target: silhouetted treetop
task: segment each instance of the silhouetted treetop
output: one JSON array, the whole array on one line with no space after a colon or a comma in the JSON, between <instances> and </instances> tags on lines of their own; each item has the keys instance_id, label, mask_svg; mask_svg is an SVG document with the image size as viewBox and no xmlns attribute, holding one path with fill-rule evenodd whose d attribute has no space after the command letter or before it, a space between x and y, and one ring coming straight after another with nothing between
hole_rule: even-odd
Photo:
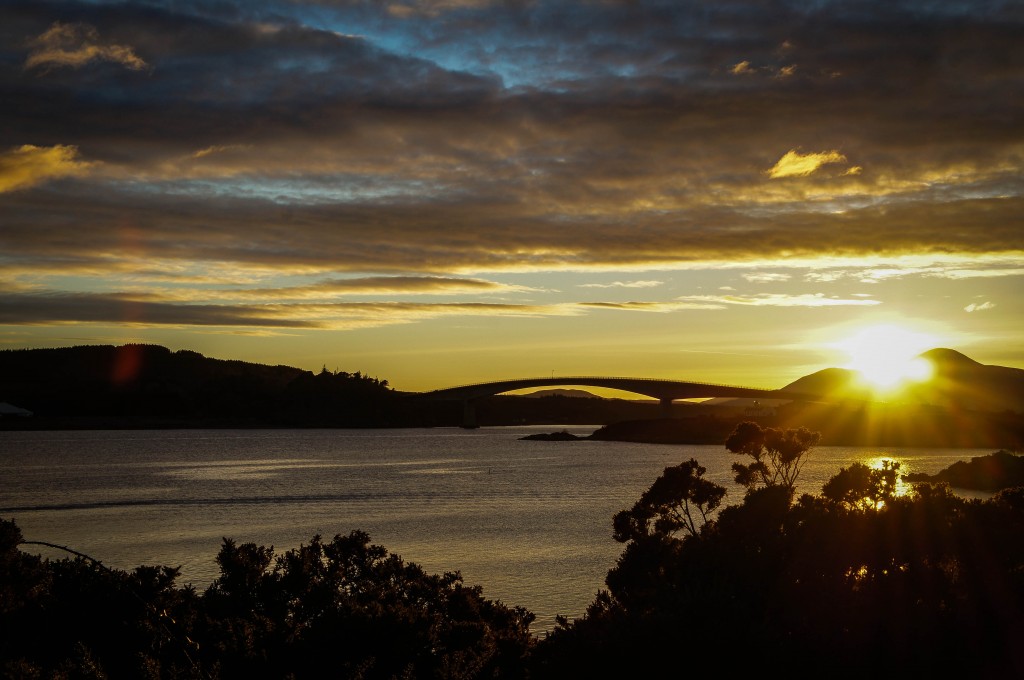
<instances>
[{"instance_id":1,"label":"silhouetted treetop","mask_svg":"<svg viewBox=\"0 0 1024 680\"><path fill-rule=\"evenodd\" d=\"M875 509L894 499L896 495L900 463L889 460L884 460L881 468L872 468L862 463L855 463L847 468L841 468L839 472L827 481L822 489L823 497L833 502L856 508Z\"/></svg>"},{"instance_id":2,"label":"silhouetted treetop","mask_svg":"<svg viewBox=\"0 0 1024 680\"><path fill-rule=\"evenodd\" d=\"M726 494L726 489L703 478L707 469L699 465L694 458L675 466L666 467L664 471L642 495L632 509L619 512L613 519L614 539L620 542L637 541L656 535L669 538L682 529L689 537L696 537Z\"/></svg>"},{"instance_id":3,"label":"silhouetted treetop","mask_svg":"<svg viewBox=\"0 0 1024 680\"><path fill-rule=\"evenodd\" d=\"M757 422L748 421L738 424L726 441L726 449L747 456L754 460L748 464L734 463L735 481L751 490L760 487L781 486L792 491L804 462L804 455L820 441L820 434L804 428L790 429L762 428Z\"/></svg>"}]
</instances>

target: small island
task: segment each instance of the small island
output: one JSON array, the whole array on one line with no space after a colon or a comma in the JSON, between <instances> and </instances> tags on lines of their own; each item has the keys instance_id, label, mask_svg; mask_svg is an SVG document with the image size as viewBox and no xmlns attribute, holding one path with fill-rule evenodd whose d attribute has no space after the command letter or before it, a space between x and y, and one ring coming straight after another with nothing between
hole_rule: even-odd
<instances>
[{"instance_id":1,"label":"small island","mask_svg":"<svg viewBox=\"0 0 1024 680\"><path fill-rule=\"evenodd\" d=\"M953 487L967 489L996 492L1005 489L1024 485L1024 457L1009 452L1004 449L989 455L974 457L969 462L959 461L933 475L914 473L905 475L904 479L909 482L944 482Z\"/></svg>"},{"instance_id":2,"label":"small island","mask_svg":"<svg viewBox=\"0 0 1024 680\"><path fill-rule=\"evenodd\" d=\"M563 431L550 433L538 433L520 437L520 440L553 441L573 441L590 439L590 436L580 436L572 434L564 430Z\"/></svg>"}]
</instances>

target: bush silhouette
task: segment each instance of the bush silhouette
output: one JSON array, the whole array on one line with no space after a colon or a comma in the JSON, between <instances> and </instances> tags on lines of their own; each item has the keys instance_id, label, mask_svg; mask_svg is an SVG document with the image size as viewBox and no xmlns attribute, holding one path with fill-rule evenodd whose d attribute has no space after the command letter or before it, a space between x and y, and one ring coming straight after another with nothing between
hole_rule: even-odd
<instances>
[{"instance_id":1,"label":"bush silhouette","mask_svg":"<svg viewBox=\"0 0 1024 680\"><path fill-rule=\"evenodd\" d=\"M736 472L747 491L742 503L724 508L698 531L640 531L622 519L636 514L636 508L619 514L615 521L616 537L627 540L625 549L585 616L571 622L563 618L532 655L532 677L597 676L661 676L667 668L689 673L762 674L771 669L792 677L854 678L960 674L978 678L1023 676L1024 661L1016 651L1024 620L1024 489L1008 490L985 502L955 497L946 486L922 484L905 496L895 495L896 464L876 471L859 465L842 471L825 484L825 494L792 499L792 474L771 475L772 465L754 455L764 444L763 434L742 425L729 442L755 461ZM775 434L793 461L793 450L806 454L814 436L793 431ZM654 497L676 472L669 468L640 499ZM684 512L693 497L677 494L675 512Z\"/></svg>"},{"instance_id":2,"label":"bush silhouette","mask_svg":"<svg viewBox=\"0 0 1024 680\"><path fill-rule=\"evenodd\" d=\"M84 557L49 562L19 551L23 538L13 522L0 519L0 670L5 677L234 678L238 677L451 678L523 677L530 638L531 612L484 598L480 587L466 586L458 573L432 575L371 543L368 535L358 531L326 542L316 535L310 543L276 557L272 548L225 539L219 554L220 576L201 596L190 587L176 588L177 570L164 567L139 567L131 573L107 569Z\"/></svg>"}]
</instances>

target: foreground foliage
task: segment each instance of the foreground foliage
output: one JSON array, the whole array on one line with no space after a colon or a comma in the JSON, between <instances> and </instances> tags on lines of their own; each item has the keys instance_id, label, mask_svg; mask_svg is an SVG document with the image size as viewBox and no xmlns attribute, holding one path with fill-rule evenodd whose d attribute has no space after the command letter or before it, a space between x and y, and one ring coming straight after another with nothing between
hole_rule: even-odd
<instances>
[{"instance_id":1,"label":"foreground foliage","mask_svg":"<svg viewBox=\"0 0 1024 680\"><path fill-rule=\"evenodd\" d=\"M107 570L83 558L49 562L18 551L21 535L14 523L0 520L0 673L3 677L228 678L340 677L347 678L470 678L523 677L532 613L485 599L479 587L465 586L457 572L434 576L371 543L368 535L359 531L324 542L318 535L308 544L276 558L271 548L225 540L218 557L222 575L201 596L189 587L175 588L176 569L141 567L131 573Z\"/></svg>"},{"instance_id":2,"label":"foreground foliage","mask_svg":"<svg viewBox=\"0 0 1024 680\"><path fill-rule=\"evenodd\" d=\"M635 504L613 517L613 535L625 548L584 617L564 620L540 642L529 636L530 612L485 599L478 587L465 586L458 574L429 575L356 532L326 542L319 538L277 557L271 548L225 540L219 554L220 576L204 593L176 586L177 569L143 566L130 573L107 570L84 558L46 561L18 550L23 538L14 523L0 520L0 673L3 677L88 678L521 678L782 675L790 678L937 677L1024 677L1024 659L1016 651L1024 629L1024 486L1005 490L985 502L955 497L945 485L919 484L911 495L897 496L899 465L890 462L877 469L858 464L840 470L817 495L794 496L794 482L817 437L806 430L771 430L746 422L729 437L727 448L743 458L732 468L744 494L742 502L721 508L727 489L709 480L696 459L668 467Z\"/></svg>"},{"instance_id":3,"label":"foreground foliage","mask_svg":"<svg viewBox=\"0 0 1024 680\"><path fill-rule=\"evenodd\" d=\"M858 464L839 471L819 496L793 497L793 473L816 438L800 431L768 432L749 422L735 432L729 448L754 462L734 465L738 481L747 488L743 502L723 509L700 525L690 519L716 507L724 488L702 479L703 470L694 460L666 470L633 508L616 516L615 537L627 545L585 617L571 622L563 619L533 655L533 677L658 677L668 668L682 673L751 674L774 670L786 676L849 678L911 676L1024 677L1024 660L1017 651L1024 628L1024 488L1007 490L984 502L955 497L946 486L919 485L911 495L896 496L896 463L877 470ZM765 444L775 449L784 472L775 476Z\"/></svg>"}]
</instances>

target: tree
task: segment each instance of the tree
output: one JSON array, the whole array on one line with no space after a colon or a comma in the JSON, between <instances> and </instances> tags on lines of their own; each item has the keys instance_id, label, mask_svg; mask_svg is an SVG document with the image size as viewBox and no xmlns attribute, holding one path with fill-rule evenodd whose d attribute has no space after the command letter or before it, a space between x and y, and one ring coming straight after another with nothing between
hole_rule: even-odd
<instances>
[{"instance_id":1,"label":"tree","mask_svg":"<svg viewBox=\"0 0 1024 680\"><path fill-rule=\"evenodd\" d=\"M780 673L792 678L830 677L843 678L915 676L1024 677L1018 642L1024 626L1024 488L1003 491L988 502L954 496L948 486L919 484L908 494L896 495L899 465L888 460L879 470L857 464L843 469L825 484L821 495L802 494L794 503L791 498L797 460L816 437L742 427L730 443L755 460L744 467L751 482L742 501L708 517L697 535L685 520L682 498L693 502L690 484L701 477L696 460L679 467L677 483L669 484L672 475L661 475L633 509L616 515L615 532L628 543L585 616L572 622L565 620L536 648L532 670L534 680L571 676L654 677L675 666L689 675L720 674L725 666L733 676ZM668 530L676 526L688 535L677 541ZM777 480L772 475L774 455L779 455ZM657 493L655 487L676 488L673 494ZM675 497L678 515L668 512Z\"/></svg>"},{"instance_id":2,"label":"tree","mask_svg":"<svg viewBox=\"0 0 1024 680\"><path fill-rule=\"evenodd\" d=\"M820 441L820 434L804 428L782 430L774 428L762 428L756 422L748 421L737 425L726 441L726 448L731 451L751 457L754 461L748 464L734 463L735 481L751 491L759 488L779 486L787 489L792 493L804 461L804 455Z\"/></svg>"},{"instance_id":3,"label":"tree","mask_svg":"<svg viewBox=\"0 0 1024 680\"><path fill-rule=\"evenodd\" d=\"M884 460L880 469L872 468L862 463L855 463L848 468L843 468L822 487L822 495L827 499L838 504L865 509L877 509L895 497L897 489L899 462L888 460Z\"/></svg>"},{"instance_id":4,"label":"tree","mask_svg":"<svg viewBox=\"0 0 1024 680\"><path fill-rule=\"evenodd\" d=\"M318 535L308 544L277 557L272 548L226 539L218 556L221 574L201 597L189 586L176 588L177 568L139 567L131 573L107 568L80 553L73 559L51 561L23 553L18 546L26 543L14 522L0 519L0 677L36 678L234 678L238 677L391 679L413 677L451 680L524 677L526 658L534 643L529 631L533 613L484 598L480 587L465 585L457 571L434 576L371 543L367 534L357 531L324 542Z\"/></svg>"},{"instance_id":5,"label":"tree","mask_svg":"<svg viewBox=\"0 0 1024 680\"><path fill-rule=\"evenodd\" d=\"M73 559L47 560L20 551L19 546L38 542L25 541L13 521L0 520L0 677L84 677L162 677L187 678L203 676L193 657L195 647L189 635L198 602L191 587L176 588L177 568L138 566L132 573L107 568L84 554L53 544L44 544L76 555Z\"/></svg>"},{"instance_id":6,"label":"tree","mask_svg":"<svg viewBox=\"0 0 1024 680\"><path fill-rule=\"evenodd\" d=\"M218 559L223 573L205 594L211 617L208 663L219 665L221 676L321 677L328 667L336 677L381 678L483 678L518 675L532 641L528 629L534 615L521 607L510 607L484 598L479 587L465 585L457 571L434 576L371 542L367 533L355 530L346 536L338 535L328 542L315 535L310 543L273 558L273 549L249 543L237 546L226 538Z\"/></svg>"},{"instance_id":7,"label":"tree","mask_svg":"<svg viewBox=\"0 0 1024 680\"><path fill-rule=\"evenodd\" d=\"M690 538L699 536L701 528L707 524L713 511L717 509L726 493L726 489L703 478L707 468L699 465L695 458L675 466L666 467L661 475L641 496L632 509L619 512L613 519L614 539L623 543L656 535L670 537L682 529Z\"/></svg>"}]
</instances>

